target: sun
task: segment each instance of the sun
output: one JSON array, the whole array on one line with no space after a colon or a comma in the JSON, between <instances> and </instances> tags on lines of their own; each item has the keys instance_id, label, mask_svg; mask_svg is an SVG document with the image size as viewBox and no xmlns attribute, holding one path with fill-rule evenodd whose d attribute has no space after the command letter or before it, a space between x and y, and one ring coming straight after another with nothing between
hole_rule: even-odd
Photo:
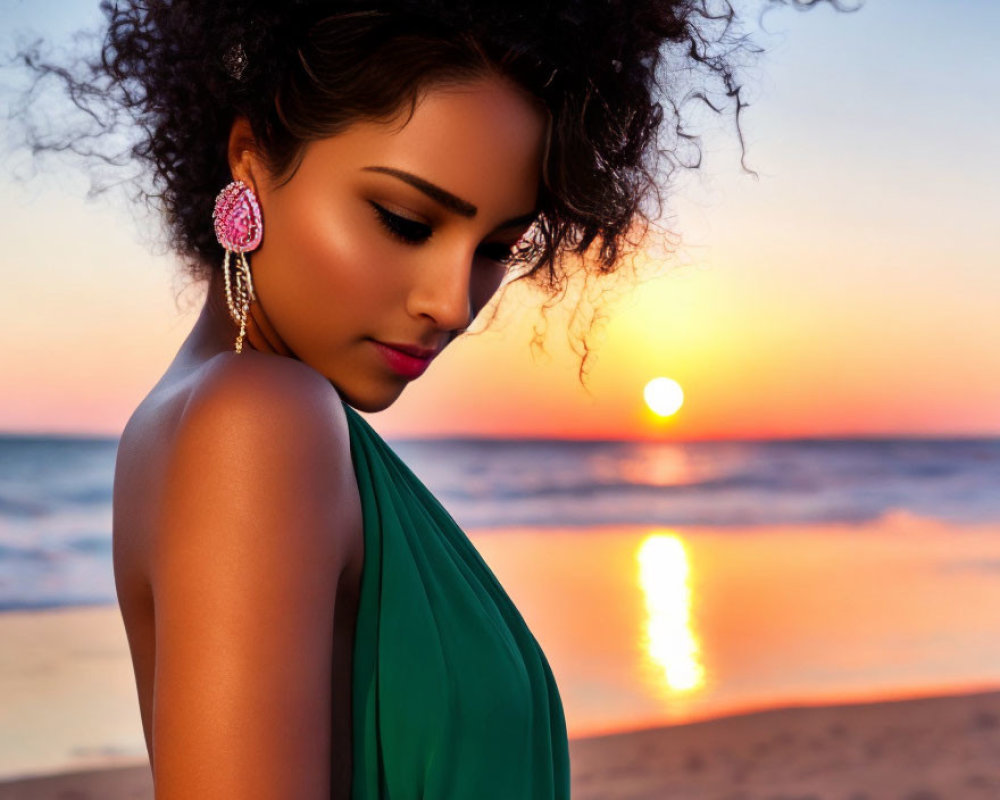
<instances>
[{"instance_id":1,"label":"sun","mask_svg":"<svg viewBox=\"0 0 1000 800\"><path fill-rule=\"evenodd\" d=\"M677 412L684 403L684 394L682 388L678 382L666 377L658 377L649 381L644 388L644 398L647 405L653 413L663 417L669 416Z\"/></svg>"}]
</instances>

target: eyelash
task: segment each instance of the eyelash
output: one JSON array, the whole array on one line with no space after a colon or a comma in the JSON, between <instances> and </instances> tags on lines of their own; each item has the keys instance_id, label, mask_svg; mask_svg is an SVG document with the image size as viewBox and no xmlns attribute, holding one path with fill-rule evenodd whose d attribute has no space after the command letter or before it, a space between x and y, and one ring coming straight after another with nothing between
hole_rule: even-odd
<instances>
[{"instance_id":1,"label":"eyelash","mask_svg":"<svg viewBox=\"0 0 1000 800\"><path fill-rule=\"evenodd\" d=\"M390 235L403 243L412 245L419 244L427 240L432 235L432 229L428 226L393 213L376 203L369 201L373 208L379 221ZM480 252L486 257L501 264L507 263L513 255L511 247L498 243L486 243L480 248Z\"/></svg>"}]
</instances>

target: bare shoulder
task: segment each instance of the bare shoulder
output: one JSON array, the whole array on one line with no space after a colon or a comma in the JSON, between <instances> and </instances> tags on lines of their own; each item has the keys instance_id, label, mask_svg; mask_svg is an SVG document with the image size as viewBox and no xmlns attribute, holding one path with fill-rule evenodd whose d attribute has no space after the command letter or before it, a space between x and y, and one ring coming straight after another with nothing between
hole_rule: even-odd
<instances>
[{"instance_id":1,"label":"bare shoulder","mask_svg":"<svg viewBox=\"0 0 1000 800\"><path fill-rule=\"evenodd\" d=\"M349 540L339 542L352 548L360 538L361 520L357 484L351 460L349 432L345 410L337 392L325 377L303 363L289 358L253 352L221 354L206 363L182 413L168 465L168 486L187 487L173 495L184 494L183 506L203 492L225 491L225 503L254 509L266 517L294 512L293 519L303 520L300 531L312 527Z\"/></svg>"},{"instance_id":2,"label":"bare shoulder","mask_svg":"<svg viewBox=\"0 0 1000 800\"><path fill-rule=\"evenodd\" d=\"M296 421L296 428L312 434L325 432L330 435L347 436L346 416L337 392L326 378L302 362L285 357L248 351L241 354L230 352L222 353L209 360L202 368L199 382L191 394L184 415L212 413L226 409L232 414L277 414L276 423Z\"/></svg>"},{"instance_id":3,"label":"bare shoulder","mask_svg":"<svg viewBox=\"0 0 1000 800\"><path fill-rule=\"evenodd\" d=\"M156 669L152 756L156 797L328 797L331 785L333 632L339 582L361 531L361 509L351 460L345 412L335 389L308 366L280 357L246 353L220 356L217 363L210 362L187 401L167 463L163 507L154 538L150 569L156 621Z\"/></svg>"}]
</instances>

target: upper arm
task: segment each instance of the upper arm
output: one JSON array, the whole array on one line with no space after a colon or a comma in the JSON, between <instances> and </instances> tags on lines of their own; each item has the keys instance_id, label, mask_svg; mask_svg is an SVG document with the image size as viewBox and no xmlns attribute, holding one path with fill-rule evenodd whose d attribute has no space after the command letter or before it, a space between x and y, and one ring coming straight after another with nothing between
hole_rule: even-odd
<instances>
[{"instance_id":1,"label":"upper arm","mask_svg":"<svg viewBox=\"0 0 1000 800\"><path fill-rule=\"evenodd\" d=\"M153 725L153 763L156 800L202 797L327 799L330 789L333 620L338 581L347 559L350 539L360 530L360 503L351 462L346 418L331 386L322 392L302 366L257 360L254 364L231 362L194 394L186 410L165 479L167 488L151 561L156 637Z\"/></svg>"}]
</instances>

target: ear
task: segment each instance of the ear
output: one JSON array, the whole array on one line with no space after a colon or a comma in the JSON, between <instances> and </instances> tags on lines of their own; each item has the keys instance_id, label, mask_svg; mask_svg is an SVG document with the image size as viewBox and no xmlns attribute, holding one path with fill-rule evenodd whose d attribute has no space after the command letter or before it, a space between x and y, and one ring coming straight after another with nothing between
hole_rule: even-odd
<instances>
[{"instance_id":1,"label":"ear","mask_svg":"<svg viewBox=\"0 0 1000 800\"><path fill-rule=\"evenodd\" d=\"M239 116L234 120L229 136L227 153L229 166L234 180L241 180L249 185L259 194L257 180L263 176L262 162L258 154L258 149L249 120L243 116Z\"/></svg>"}]
</instances>

